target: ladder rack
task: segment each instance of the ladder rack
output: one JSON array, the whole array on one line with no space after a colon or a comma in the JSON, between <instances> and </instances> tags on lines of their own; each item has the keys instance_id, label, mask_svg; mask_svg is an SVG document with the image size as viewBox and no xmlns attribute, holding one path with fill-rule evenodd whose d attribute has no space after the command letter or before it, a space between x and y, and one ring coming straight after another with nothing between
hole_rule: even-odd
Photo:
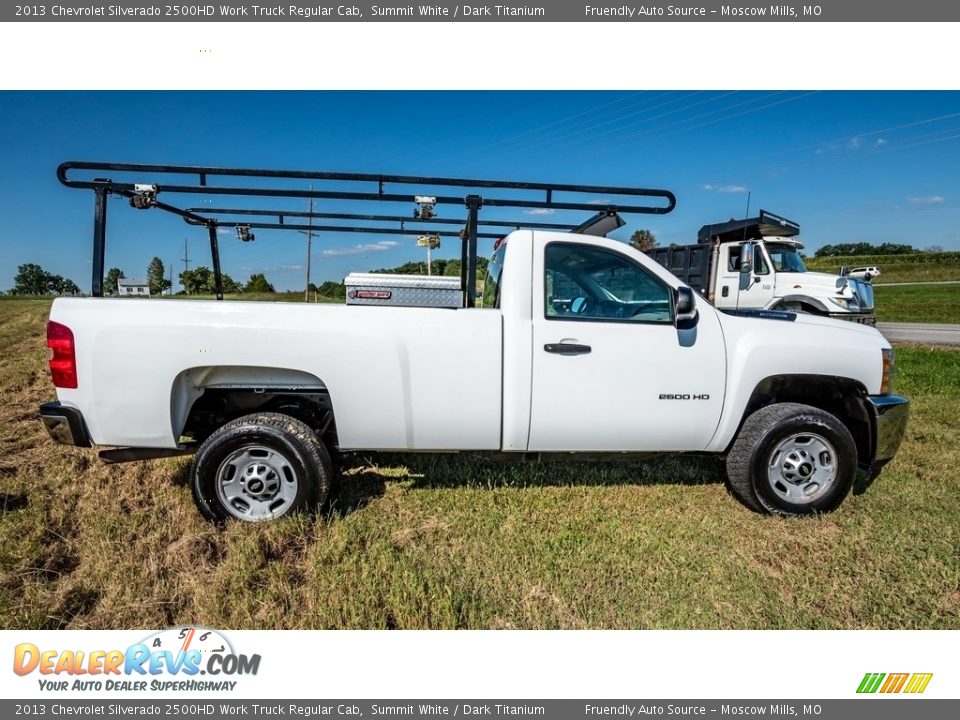
<instances>
[{"instance_id":1,"label":"ladder rack","mask_svg":"<svg viewBox=\"0 0 960 720\"><path fill-rule=\"evenodd\" d=\"M217 298L222 300L222 280L217 227L235 227L382 234L408 231L462 238L461 288L466 308L475 306L477 238L500 238L503 233L480 228L532 228L572 230L570 224L479 219L482 207L588 211L597 215L579 228L581 232L595 219L618 214L665 214L673 211L677 200L671 191L658 189L419 176L196 166L68 161L57 167L57 179L66 187L94 191L93 265L91 295L102 296L104 271L108 199L111 195L126 198L135 209L153 208L180 216L190 225L205 227L208 232ZM464 221L445 218L353 213L308 212L285 210L181 207L158 199L163 195L208 195L376 202L413 203L421 206L454 205L467 209ZM312 225L312 219L400 223L396 228L347 224ZM276 186L262 181L306 181L319 186L308 190ZM236 179L259 179L252 185L209 184L209 180ZM425 195L436 188L460 190L460 195ZM222 216L276 218L276 222L227 219ZM461 231L419 228L423 226L461 225ZM286 222L287 218L309 219L310 224ZM87 179L73 179L76 170L86 173ZM129 180L113 180L117 173L134 177ZM517 197L495 191L511 190ZM481 195L486 190L494 195Z\"/></svg>"}]
</instances>

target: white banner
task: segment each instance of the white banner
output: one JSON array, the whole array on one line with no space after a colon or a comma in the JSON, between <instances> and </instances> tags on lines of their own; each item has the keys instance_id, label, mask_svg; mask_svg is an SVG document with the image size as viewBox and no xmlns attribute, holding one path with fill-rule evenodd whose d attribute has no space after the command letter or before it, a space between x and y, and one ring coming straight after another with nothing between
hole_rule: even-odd
<instances>
[{"instance_id":1,"label":"white banner","mask_svg":"<svg viewBox=\"0 0 960 720\"><path fill-rule=\"evenodd\" d=\"M906 675L901 691L910 686L911 675L930 674L922 693L923 698L960 698L956 634L946 631L454 631L222 631L187 627L161 631L0 631L0 657L6 669L2 684L3 698L126 698L189 696L209 698L517 698L739 698L815 698L836 699L864 697L861 686L866 674Z\"/></svg>"}]
</instances>

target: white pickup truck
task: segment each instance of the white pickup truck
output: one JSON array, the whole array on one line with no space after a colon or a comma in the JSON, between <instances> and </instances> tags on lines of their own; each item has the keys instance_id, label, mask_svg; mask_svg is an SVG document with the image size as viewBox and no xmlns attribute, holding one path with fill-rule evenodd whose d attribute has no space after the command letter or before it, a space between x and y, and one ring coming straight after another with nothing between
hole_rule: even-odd
<instances>
[{"instance_id":1,"label":"white pickup truck","mask_svg":"<svg viewBox=\"0 0 960 720\"><path fill-rule=\"evenodd\" d=\"M895 455L906 428L909 401L891 393L894 370L892 347L874 328L803 314L780 312L722 313L645 254L610 238L520 229L499 242L491 258L480 305L476 308L376 307L278 303L57 298L47 330L51 369L58 400L41 406L41 414L54 440L81 446L111 446L100 455L111 462L193 452L192 490L200 511L211 520L267 521L323 503L333 482L331 451L469 451L526 456L582 453L620 458L649 453L705 453L725 456L730 488L743 503L756 511L789 516L834 510L850 492L858 467L871 477Z\"/></svg>"}]
</instances>

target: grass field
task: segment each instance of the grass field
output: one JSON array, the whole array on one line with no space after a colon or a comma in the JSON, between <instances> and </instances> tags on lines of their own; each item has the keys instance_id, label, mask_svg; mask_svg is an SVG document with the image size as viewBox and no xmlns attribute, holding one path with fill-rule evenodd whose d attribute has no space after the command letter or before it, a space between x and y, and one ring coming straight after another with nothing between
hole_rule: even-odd
<instances>
[{"instance_id":1,"label":"grass field","mask_svg":"<svg viewBox=\"0 0 960 720\"><path fill-rule=\"evenodd\" d=\"M850 268L873 266L879 267L882 274L873 280L875 285L904 282L931 282L960 280L960 252L944 252L942 253L919 253L914 255L872 256L848 256L828 258L808 258L804 261L809 270L837 274L842 266Z\"/></svg>"},{"instance_id":2,"label":"grass field","mask_svg":"<svg viewBox=\"0 0 960 720\"><path fill-rule=\"evenodd\" d=\"M10 300L0 303L0 509L0 625L7 628L156 628L190 623L229 628L960 628L960 351L900 348L898 389L913 398L914 415L901 454L866 493L850 497L838 513L813 519L781 520L751 514L726 494L719 464L709 459L662 460L641 465L499 465L460 457L358 458L344 477L329 508L317 516L292 518L267 526L232 525L222 530L202 522L191 501L185 459L114 466L100 465L94 452L53 445L36 417L37 404L54 397L45 366L44 327L47 301Z\"/></svg>"},{"instance_id":3,"label":"grass field","mask_svg":"<svg viewBox=\"0 0 960 720\"><path fill-rule=\"evenodd\" d=\"M883 322L960 323L960 284L924 284L886 287L878 284L874 289L877 320Z\"/></svg>"}]
</instances>

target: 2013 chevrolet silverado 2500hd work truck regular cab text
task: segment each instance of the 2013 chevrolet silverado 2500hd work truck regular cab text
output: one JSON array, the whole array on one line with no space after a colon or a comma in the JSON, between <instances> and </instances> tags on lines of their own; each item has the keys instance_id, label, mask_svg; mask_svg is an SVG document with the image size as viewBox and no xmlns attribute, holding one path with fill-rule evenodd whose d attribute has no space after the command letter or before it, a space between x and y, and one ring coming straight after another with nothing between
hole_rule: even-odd
<instances>
[{"instance_id":1,"label":"2013 chevrolet silverado 2500hd work truck regular cab text","mask_svg":"<svg viewBox=\"0 0 960 720\"><path fill-rule=\"evenodd\" d=\"M58 298L52 307L48 331L50 367L58 399L40 408L52 438L81 446L108 446L99 456L110 462L193 453L192 492L202 514L213 520L265 521L324 503L333 480L331 451L469 451L519 457L582 453L623 458L625 453L708 453L725 456L730 488L746 506L775 515L833 511L848 495L859 467L872 478L895 454L905 431L909 401L891 394L894 369L891 345L873 328L800 313L719 310L650 257L605 235L625 223L619 213L667 214L677 201L667 190L365 174L69 162L57 168L62 184L95 192L92 298ZM140 301L102 298L107 197L119 194L137 211L157 208L208 230L218 298L221 294L218 230L233 227L242 242L253 240L251 229L316 230L289 218L377 221L378 225L330 226L323 230L383 234L426 223L432 236L461 239L461 308L396 306L392 286L379 285L369 297L388 306L198 301ZM183 209L157 198L162 192L404 203L415 200L414 221L406 216L209 207ZM580 225L535 220L503 237L510 220L478 218L482 206L595 212ZM70 170L169 176L174 184L70 179ZM496 239L478 304L476 277L477 238ZM454 205L468 209L463 230L448 231L433 207ZM326 189L281 189L284 179L327 184ZM268 186L238 187L251 177L271 179ZM744 246L740 273L750 271L749 244ZM385 186L415 186L419 194L394 192ZM231 186L210 184L218 176L235 177ZM470 188L465 196L443 194L449 187ZM132 359L129 348L150 348ZM494 197L468 193L483 188Z\"/></svg>"},{"instance_id":2,"label":"2013 chevrolet silverado 2500hd work truck regular cab text","mask_svg":"<svg viewBox=\"0 0 960 720\"><path fill-rule=\"evenodd\" d=\"M748 507L765 512L793 514L833 510L849 492L858 466L873 473L894 455L904 431L908 401L890 394L893 350L876 329L803 314L732 315L717 311L654 261L620 241L562 233L517 230L499 245L491 259L480 309L368 307L281 303L137 302L121 299L56 299L51 312L49 344L59 404L42 411L55 437L76 444L176 450L189 438L199 445L192 473L194 494L203 513L211 518L270 519L324 501L332 480L328 449L363 450L637 453L690 452L726 454L731 489ZM154 348L131 363L125 347Z\"/></svg>"}]
</instances>

